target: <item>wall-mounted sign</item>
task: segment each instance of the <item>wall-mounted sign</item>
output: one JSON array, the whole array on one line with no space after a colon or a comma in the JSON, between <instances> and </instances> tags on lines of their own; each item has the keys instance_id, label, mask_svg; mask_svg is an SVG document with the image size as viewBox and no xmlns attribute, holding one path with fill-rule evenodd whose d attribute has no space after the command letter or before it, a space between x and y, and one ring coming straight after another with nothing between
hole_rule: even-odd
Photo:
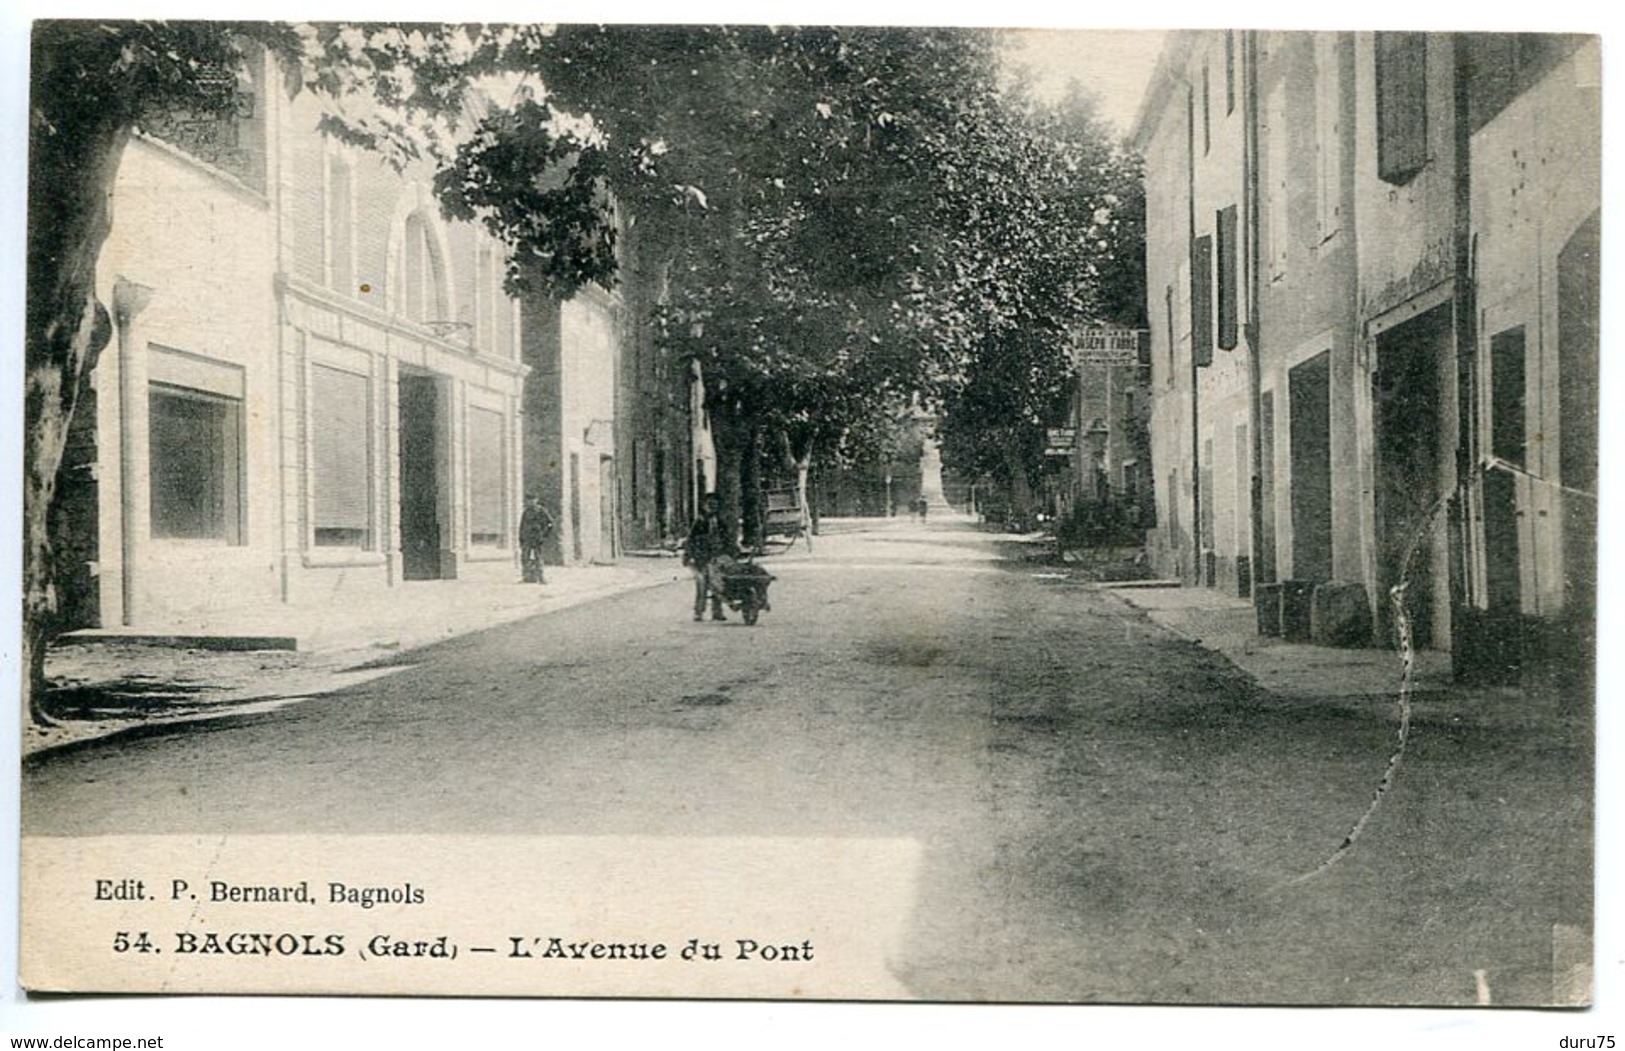
<instances>
[{"instance_id":1,"label":"wall-mounted sign","mask_svg":"<svg viewBox=\"0 0 1625 1051\"><path fill-rule=\"evenodd\" d=\"M1140 347L1146 330L1119 328L1092 328L1079 330L1074 334L1071 347L1074 363L1078 366L1140 366Z\"/></svg>"}]
</instances>

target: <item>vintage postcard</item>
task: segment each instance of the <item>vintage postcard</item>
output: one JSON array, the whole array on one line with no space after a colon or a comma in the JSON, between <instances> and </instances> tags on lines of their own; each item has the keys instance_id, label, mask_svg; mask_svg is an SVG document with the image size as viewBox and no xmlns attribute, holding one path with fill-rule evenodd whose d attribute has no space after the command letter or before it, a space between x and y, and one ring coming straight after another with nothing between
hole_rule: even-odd
<instances>
[{"instance_id":1,"label":"vintage postcard","mask_svg":"<svg viewBox=\"0 0 1625 1051\"><path fill-rule=\"evenodd\" d=\"M24 438L20 982L31 993L206 993L1181 1005L1584 1007L1593 1002L1601 208L1601 39L1577 34L1219 29L1150 31L821 26L42 21L32 26Z\"/></svg>"}]
</instances>

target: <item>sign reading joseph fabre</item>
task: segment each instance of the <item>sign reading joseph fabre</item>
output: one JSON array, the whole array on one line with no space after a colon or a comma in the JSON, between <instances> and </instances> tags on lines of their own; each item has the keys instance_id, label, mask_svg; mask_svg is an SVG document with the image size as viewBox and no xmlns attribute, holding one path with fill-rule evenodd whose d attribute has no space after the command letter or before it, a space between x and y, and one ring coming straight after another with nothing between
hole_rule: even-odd
<instances>
[{"instance_id":1,"label":"sign reading joseph fabre","mask_svg":"<svg viewBox=\"0 0 1625 1051\"><path fill-rule=\"evenodd\" d=\"M1074 335L1072 347L1074 361L1077 366L1131 366L1140 364L1139 350L1142 334L1141 330L1120 328L1095 328L1080 330Z\"/></svg>"}]
</instances>

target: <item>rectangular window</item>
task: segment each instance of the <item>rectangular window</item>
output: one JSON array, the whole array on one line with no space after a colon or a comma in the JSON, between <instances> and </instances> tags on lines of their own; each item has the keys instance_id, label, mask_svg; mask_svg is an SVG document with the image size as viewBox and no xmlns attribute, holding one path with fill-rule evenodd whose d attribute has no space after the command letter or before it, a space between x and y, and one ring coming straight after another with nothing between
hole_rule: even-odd
<instances>
[{"instance_id":1,"label":"rectangular window","mask_svg":"<svg viewBox=\"0 0 1625 1051\"><path fill-rule=\"evenodd\" d=\"M149 387L149 471L151 530L154 538L242 544L242 426L241 399L153 382Z\"/></svg>"},{"instance_id":2,"label":"rectangular window","mask_svg":"<svg viewBox=\"0 0 1625 1051\"><path fill-rule=\"evenodd\" d=\"M1417 32L1377 32L1375 38L1376 122L1379 178L1396 185L1407 182L1426 164L1427 156L1426 59L1428 34Z\"/></svg>"},{"instance_id":3,"label":"rectangular window","mask_svg":"<svg viewBox=\"0 0 1625 1051\"><path fill-rule=\"evenodd\" d=\"M476 545L501 546L506 536L505 485L506 469L503 438L503 417L499 412L471 407L468 411L467 431L470 489L470 543Z\"/></svg>"},{"instance_id":4,"label":"rectangular window","mask_svg":"<svg viewBox=\"0 0 1625 1051\"><path fill-rule=\"evenodd\" d=\"M1239 327L1237 207L1232 205L1218 211L1216 216L1218 300L1217 306L1218 346L1224 350L1234 350L1238 343Z\"/></svg>"},{"instance_id":5,"label":"rectangular window","mask_svg":"<svg viewBox=\"0 0 1625 1051\"><path fill-rule=\"evenodd\" d=\"M149 106L138 119L140 130L177 148L261 193L265 192L267 157L263 50L252 46L245 49L241 67L203 62L191 75L198 84L209 88L217 104L212 107L187 108L159 103Z\"/></svg>"},{"instance_id":6,"label":"rectangular window","mask_svg":"<svg viewBox=\"0 0 1625 1051\"><path fill-rule=\"evenodd\" d=\"M1225 82L1226 112L1227 116L1233 113L1236 99L1235 84L1235 30L1225 30Z\"/></svg>"},{"instance_id":7,"label":"rectangular window","mask_svg":"<svg viewBox=\"0 0 1625 1051\"><path fill-rule=\"evenodd\" d=\"M366 549L371 548L370 497L370 473L369 379L365 376L322 365L311 366L311 410L310 421L312 441L313 541L316 546L352 547Z\"/></svg>"},{"instance_id":8,"label":"rectangular window","mask_svg":"<svg viewBox=\"0 0 1625 1051\"><path fill-rule=\"evenodd\" d=\"M497 353L500 349L496 321L500 295L492 247L482 241L478 246L474 281L475 325L474 341L477 348L488 353Z\"/></svg>"},{"instance_id":9,"label":"rectangular window","mask_svg":"<svg viewBox=\"0 0 1625 1051\"><path fill-rule=\"evenodd\" d=\"M1204 235L1196 239L1192 253L1191 282L1191 326L1193 359L1197 366L1211 365L1213 344L1212 263L1212 236Z\"/></svg>"},{"instance_id":10,"label":"rectangular window","mask_svg":"<svg viewBox=\"0 0 1625 1051\"><path fill-rule=\"evenodd\" d=\"M1282 278L1286 271L1290 230L1290 147L1284 87L1278 84L1271 92L1267 101L1265 121L1261 132L1265 138L1267 162L1265 201L1267 212L1267 243L1269 247L1272 279Z\"/></svg>"},{"instance_id":11,"label":"rectangular window","mask_svg":"<svg viewBox=\"0 0 1625 1051\"><path fill-rule=\"evenodd\" d=\"M1336 233L1341 225L1341 53L1338 34L1321 33L1316 35L1316 75L1315 120L1318 173L1317 216L1320 241L1324 241Z\"/></svg>"},{"instance_id":12,"label":"rectangular window","mask_svg":"<svg viewBox=\"0 0 1625 1051\"><path fill-rule=\"evenodd\" d=\"M353 208L353 192L350 166L340 158L331 156L328 161L327 208L326 212L327 232L326 240L328 287L344 295L354 295Z\"/></svg>"}]
</instances>

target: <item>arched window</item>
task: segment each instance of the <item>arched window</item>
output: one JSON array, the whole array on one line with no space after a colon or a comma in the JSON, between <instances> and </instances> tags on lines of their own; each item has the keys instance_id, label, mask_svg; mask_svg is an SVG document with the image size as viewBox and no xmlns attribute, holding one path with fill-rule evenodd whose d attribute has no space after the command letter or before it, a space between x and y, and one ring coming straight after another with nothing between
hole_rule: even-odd
<instances>
[{"instance_id":1,"label":"arched window","mask_svg":"<svg viewBox=\"0 0 1625 1051\"><path fill-rule=\"evenodd\" d=\"M445 321L449 316L445 262L438 244L422 212L413 212L406 220L397 258L397 271L400 283L395 309L411 320L422 322Z\"/></svg>"}]
</instances>

